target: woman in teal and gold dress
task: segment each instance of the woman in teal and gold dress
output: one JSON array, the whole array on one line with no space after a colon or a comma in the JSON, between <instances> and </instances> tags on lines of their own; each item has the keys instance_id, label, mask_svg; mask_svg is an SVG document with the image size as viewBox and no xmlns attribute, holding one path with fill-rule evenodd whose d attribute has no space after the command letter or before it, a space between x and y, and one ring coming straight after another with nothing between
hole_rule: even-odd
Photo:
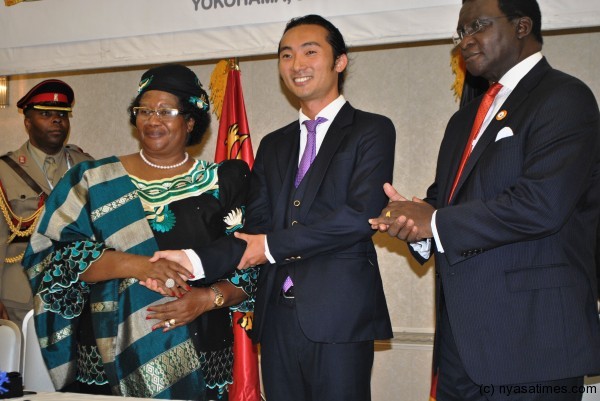
<instances>
[{"instance_id":1,"label":"woman in teal and gold dress","mask_svg":"<svg viewBox=\"0 0 600 401\"><path fill-rule=\"evenodd\" d=\"M143 74L136 97L130 108L131 123L136 127L141 149L138 153L81 163L69 171L57 185L46 203L46 208L23 259L35 296L35 323L43 354L55 387L61 390L168 399L227 400L227 385L232 382L232 334L230 309L247 310L252 304L257 271L237 272L234 265L227 277L216 277L208 267L196 262L194 269L165 259L151 258L156 251L179 249L191 256L194 248L231 234L242 226L249 171L244 161L228 161L217 164L190 158L185 148L199 142L210 122L208 98L195 74L183 65L165 65L150 69ZM182 319L157 322L151 312L152 307L161 304L187 310ZM155 282L165 297L139 283Z\"/></svg>"}]
</instances>

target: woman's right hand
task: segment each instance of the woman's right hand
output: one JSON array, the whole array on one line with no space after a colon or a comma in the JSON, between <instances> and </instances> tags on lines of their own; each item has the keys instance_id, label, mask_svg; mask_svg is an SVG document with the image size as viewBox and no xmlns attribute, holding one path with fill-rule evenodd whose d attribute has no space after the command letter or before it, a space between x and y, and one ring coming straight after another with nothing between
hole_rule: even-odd
<instances>
[{"instance_id":1,"label":"woman's right hand","mask_svg":"<svg viewBox=\"0 0 600 401\"><path fill-rule=\"evenodd\" d=\"M134 278L142 282L151 279L157 280L157 284L166 295L180 297L190 288L185 281L192 276L187 269L175 261L164 259L151 259L147 256L139 255L123 252L111 250L106 250L101 257L92 263L80 276L81 279L89 283L94 283L114 279ZM168 288L166 284L171 284Z\"/></svg>"}]
</instances>

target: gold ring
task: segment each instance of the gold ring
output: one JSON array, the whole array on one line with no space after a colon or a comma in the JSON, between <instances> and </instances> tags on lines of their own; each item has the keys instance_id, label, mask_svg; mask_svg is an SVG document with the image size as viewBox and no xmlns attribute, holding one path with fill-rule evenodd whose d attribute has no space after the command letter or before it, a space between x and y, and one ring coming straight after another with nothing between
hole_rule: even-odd
<instances>
[{"instance_id":1,"label":"gold ring","mask_svg":"<svg viewBox=\"0 0 600 401\"><path fill-rule=\"evenodd\" d=\"M385 215L385 217L391 217L391 211L388 210Z\"/></svg>"},{"instance_id":2,"label":"gold ring","mask_svg":"<svg viewBox=\"0 0 600 401\"><path fill-rule=\"evenodd\" d=\"M173 318L174 319L171 319L167 322L172 326L176 324L176 320Z\"/></svg>"}]
</instances>

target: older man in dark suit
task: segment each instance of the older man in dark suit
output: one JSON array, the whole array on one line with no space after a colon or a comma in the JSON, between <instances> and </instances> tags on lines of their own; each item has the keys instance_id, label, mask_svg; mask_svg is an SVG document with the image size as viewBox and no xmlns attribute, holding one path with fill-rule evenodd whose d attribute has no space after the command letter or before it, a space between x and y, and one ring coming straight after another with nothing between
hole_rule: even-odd
<instances>
[{"instance_id":1,"label":"older man in dark suit","mask_svg":"<svg viewBox=\"0 0 600 401\"><path fill-rule=\"evenodd\" d=\"M417 241L430 238L435 250L438 303L436 347L436 366L439 372L437 400L580 400L583 375L600 373L600 323L598 318L595 261L600 205L600 117L597 103L590 89L579 80L552 68L542 55L541 14L536 0L466 0L460 12L455 42L460 48L469 72L491 82L488 92L460 110L449 121L440 149L435 179L424 202L415 198L410 203L387 184L386 191L392 201L376 219L370 220L373 226L414 244L419 259L428 258L427 243Z\"/></svg>"}]
</instances>

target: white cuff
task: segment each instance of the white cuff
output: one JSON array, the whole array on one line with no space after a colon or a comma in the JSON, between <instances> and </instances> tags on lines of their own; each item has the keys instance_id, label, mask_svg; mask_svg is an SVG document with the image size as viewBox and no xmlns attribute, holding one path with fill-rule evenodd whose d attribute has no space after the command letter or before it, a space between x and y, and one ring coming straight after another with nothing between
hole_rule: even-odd
<instances>
[{"instance_id":1,"label":"white cuff","mask_svg":"<svg viewBox=\"0 0 600 401\"><path fill-rule=\"evenodd\" d=\"M200 279L205 278L205 272L201 261L199 257L196 252L191 249L183 249L183 251L187 256L192 266L193 270L192 274L194 275L194 279L188 279L191 281L199 280Z\"/></svg>"},{"instance_id":2,"label":"white cuff","mask_svg":"<svg viewBox=\"0 0 600 401\"><path fill-rule=\"evenodd\" d=\"M269 262L272 264L276 263L275 259L273 257L270 252L267 239L267 236L265 235L264 245L265 249L265 255Z\"/></svg>"},{"instance_id":3,"label":"white cuff","mask_svg":"<svg viewBox=\"0 0 600 401\"><path fill-rule=\"evenodd\" d=\"M436 245L436 247L439 253L444 253L444 249L441 243L437 229L435 221L436 219L437 209L433 214L432 216L431 227L433 235Z\"/></svg>"}]
</instances>

